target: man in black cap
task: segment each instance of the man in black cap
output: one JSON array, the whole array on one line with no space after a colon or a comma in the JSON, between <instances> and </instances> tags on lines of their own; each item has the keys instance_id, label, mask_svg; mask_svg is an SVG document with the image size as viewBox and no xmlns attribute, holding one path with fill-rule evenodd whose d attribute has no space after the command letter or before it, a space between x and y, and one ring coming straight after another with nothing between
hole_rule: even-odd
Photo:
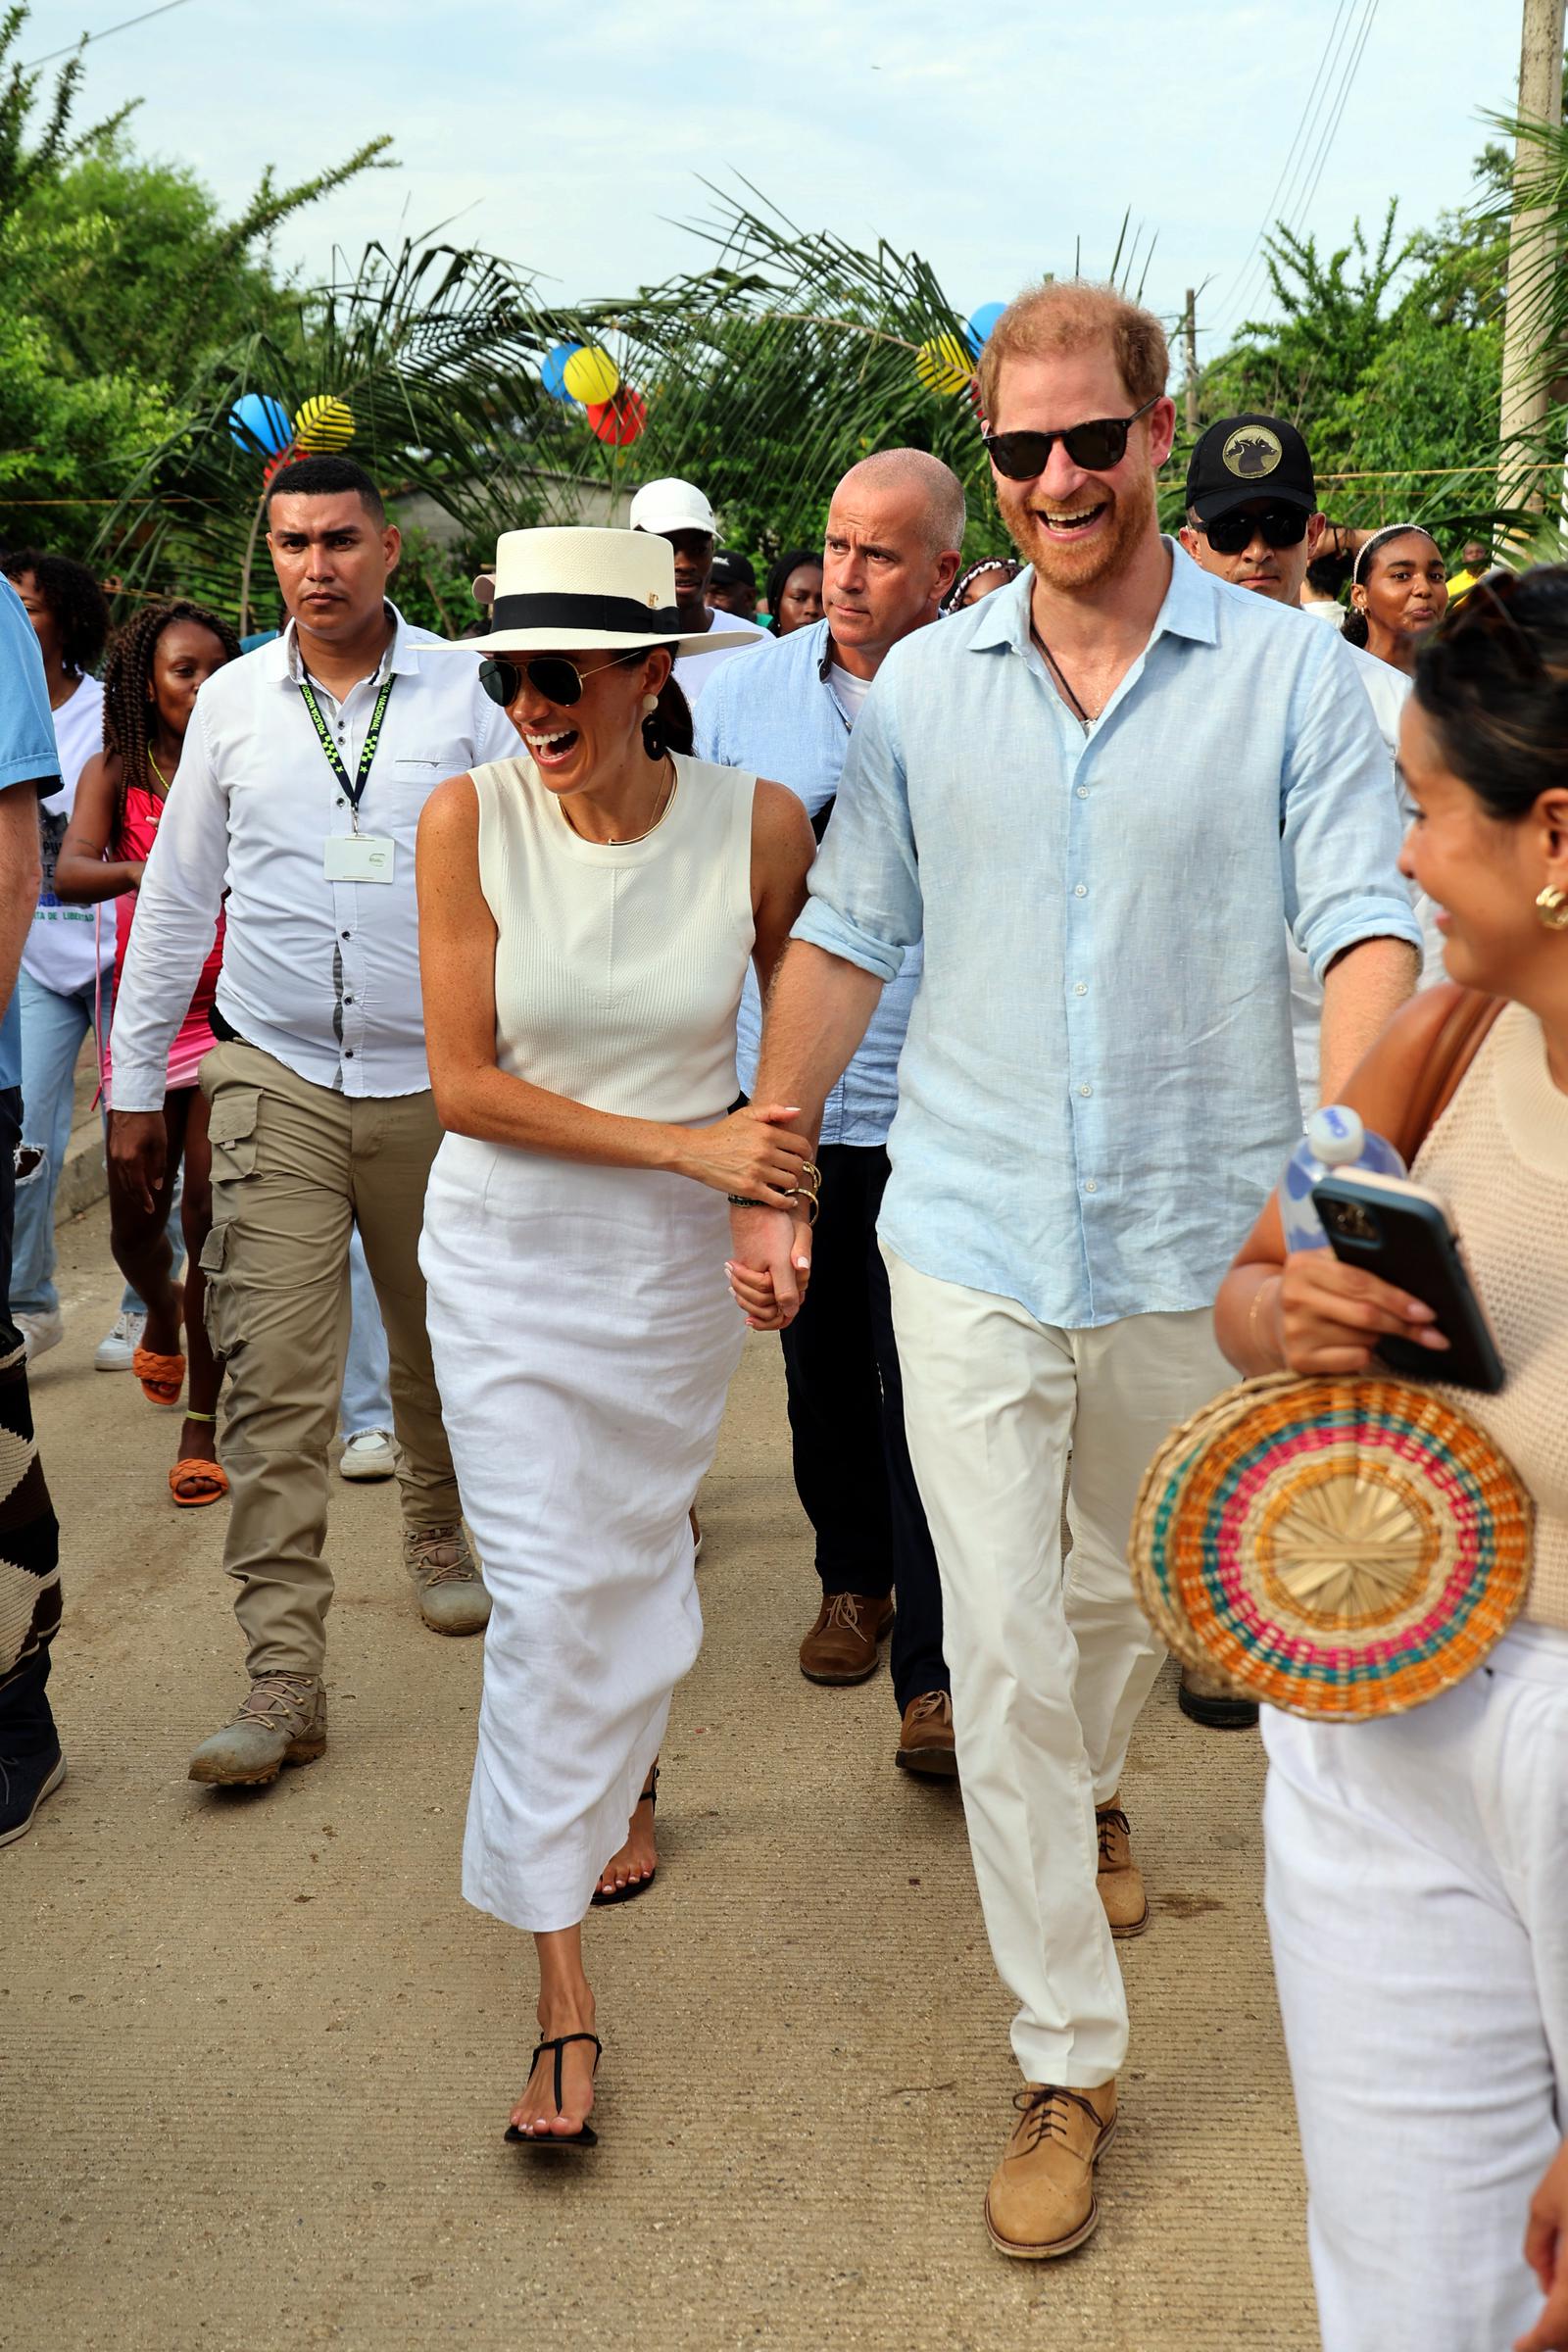
<instances>
[{"instance_id":1,"label":"man in black cap","mask_svg":"<svg viewBox=\"0 0 1568 2352\"><path fill-rule=\"evenodd\" d=\"M709 582L708 601L711 607L753 622L758 618L759 590L754 568L746 556L736 551L719 550L714 557Z\"/></svg>"}]
</instances>

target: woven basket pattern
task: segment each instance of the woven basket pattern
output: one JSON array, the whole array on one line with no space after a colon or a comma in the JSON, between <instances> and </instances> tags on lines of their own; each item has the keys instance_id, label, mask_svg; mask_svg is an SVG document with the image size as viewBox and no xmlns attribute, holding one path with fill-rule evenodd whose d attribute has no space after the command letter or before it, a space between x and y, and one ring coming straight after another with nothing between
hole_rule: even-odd
<instances>
[{"instance_id":1,"label":"woven basket pattern","mask_svg":"<svg viewBox=\"0 0 1568 2352\"><path fill-rule=\"evenodd\" d=\"M1155 1631L1185 1664L1225 1678L1238 1691L1294 1714L1346 1721L1409 1710L1461 1680L1479 1665L1523 1607L1531 1569L1533 1503L1513 1468L1479 1428L1424 1389L1387 1377L1302 1379L1289 1373L1232 1388L1169 1436L1144 1477L1129 1550L1138 1597Z\"/></svg>"}]
</instances>

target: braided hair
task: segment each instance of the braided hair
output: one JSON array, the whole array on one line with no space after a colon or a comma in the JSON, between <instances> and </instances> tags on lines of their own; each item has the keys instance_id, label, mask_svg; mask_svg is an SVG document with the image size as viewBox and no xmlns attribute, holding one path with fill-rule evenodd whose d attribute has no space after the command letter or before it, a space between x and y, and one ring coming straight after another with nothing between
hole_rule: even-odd
<instances>
[{"instance_id":1,"label":"braided hair","mask_svg":"<svg viewBox=\"0 0 1568 2352\"><path fill-rule=\"evenodd\" d=\"M151 790L150 744L154 713L153 689L155 649L166 628L177 622L190 622L207 630L222 644L226 661L238 659L242 648L230 623L207 609L184 600L144 608L116 635L104 673L104 748L120 757L121 776L117 808L117 830L122 831L127 791L134 785Z\"/></svg>"}]
</instances>

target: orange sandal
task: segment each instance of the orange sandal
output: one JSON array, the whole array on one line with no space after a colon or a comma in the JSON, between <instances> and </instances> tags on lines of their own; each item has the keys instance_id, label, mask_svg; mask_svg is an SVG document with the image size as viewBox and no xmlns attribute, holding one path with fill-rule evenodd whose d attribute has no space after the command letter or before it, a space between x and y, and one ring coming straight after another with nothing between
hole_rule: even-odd
<instances>
[{"instance_id":1,"label":"orange sandal","mask_svg":"<svg viewBox=\"0 0 1568 2352\"><path fill-rule=\"evenodd\" d=\"M176 1463L169 1474L169 1484L176 1507L200 1507L216 1503L229 1493L229 1480L220 1464L198 1457L189 1457ZM194 1491L199 1486L208 1491Z\"/></svg>"},{"instance_id":2,"label":"orange sandal","mask_svg":"<svg viewBox=\"0 0 1568 2352\"><path fill-rule=\"evenodd\" d=\"M182 1394L186 1362L182 1354L163 1355L138 1345L133 1352L133 1370L149 1402L164 1407L176 1406Z\"/></svg>"}]
</instances>

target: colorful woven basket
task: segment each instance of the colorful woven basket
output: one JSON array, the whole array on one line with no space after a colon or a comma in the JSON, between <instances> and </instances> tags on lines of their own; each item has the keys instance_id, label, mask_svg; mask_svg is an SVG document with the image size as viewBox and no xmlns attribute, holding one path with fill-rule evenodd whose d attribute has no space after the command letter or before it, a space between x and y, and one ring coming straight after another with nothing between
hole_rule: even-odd
<instances>
[{"instance_id":1,"label":"colorful woven basket","mask_svg":"<svg viewBox=\"0 0 1568 2352\"><path fill-rule=\"evenodd\" d=\"M1311 1718L1348 1721L1412 1709L1461 1680L1479 1665L1523 1607L1532 1564L1533 1502L1512 1467L1481 1430L1428 1391L1389 1378L1301 1378L1287 1373L1232 1388L1169 1436L1144 1478L1129 1549L1138 1598L1154 1629L1182 1661L1275 1708Z\"/></svg>"}]
</instances>

